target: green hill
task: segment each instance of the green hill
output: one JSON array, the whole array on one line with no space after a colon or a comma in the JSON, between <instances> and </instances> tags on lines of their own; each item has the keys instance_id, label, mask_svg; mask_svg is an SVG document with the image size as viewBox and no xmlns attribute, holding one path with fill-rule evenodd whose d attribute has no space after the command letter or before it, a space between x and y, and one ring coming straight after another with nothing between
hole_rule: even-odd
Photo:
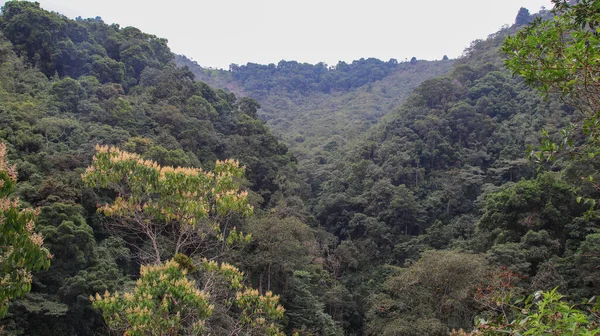
<instances>
[{"instance_id":1,"label":"green hill","mask_svg":"<svg viewBox=\"0 0 600 336\"><path fill-rule=\"evenodd\" d=\"M296 159L258 117L252 101L193 80L193 74L176 66L166 40L142 32L136 28L105 24L100 18L73 20L41 8L38 3L11 1L4 5L0 19L0 139L8 148L8 162L15 165L19 177L16 192L24 206L41 207L38 229L45 237L45 244L54 256L49 270L35 273L31 293L12 304L7 318L3 320L4 330L10 334L45 335L89 335L106 333L101 314L91 308L88 297L97 292L121 290L137 277L140 261L131 253L130 246L147 244L143 239L117 235L105 228L106 219L96 212L96 207L112 199L115 195L85 188L80 176L90 164L96 144L116 146L163 165L213 169L216 160L235 158L246 166L245 188L249 189L251 202L259 211L272 208L281 198L281 180L287 176L293 180ZM231 218L232 223L244 226L240 219Z\"/></svg>"},{"instance_id":2,"label":"green hill","mask_svg":"<svg viewBox=\"0 0 600 336\"><path fill-rule=\"evenodd\" d=\"M581 286L590 275L588 266L576 266L583 262L588 240L595 239L596 219L585 216L585 207L577 202L578 175L595 174L595 165L586 157L573 161L562 161L550 166L537 166L526 158L528 152L540 145L542 129L553 139L582 116L552 93L547 100L504 67L500 46L506 37L524 27L515 26L501 30L484 41L475 41L447 74L421 83L401 105L366 132L365 136L346 153L306 167L315 197L311 203L314 214L320 225L340 239L346 263L340 272L340 279L360 302L368 302L364 310L364 335L446 335L453 329L469 329L475 316L481 316L487 289L476 287L486 283L490 291L499 283L510 284L510 293L515 295L558 287L575 302L598 293L597 282ZM469 295L467 291L479 291L480 297Z\"/></svg>"},{"instance_id":3,"label":"green hill","mask_svg":"<svg viewBox=\"0 0 600 336\"><path fill-rule=\"evenodd\" d=\"M243 66L232 65L230 71L205 69L179 55L176 60L180 66L188 66L198 79L215 86L248 96L257 100L260 104L259 116L266 121L276 135L301 159L312 158L325 147L343 148L346 143L356 139L383 116L401 103L412 90L425 80L446 73L451 68L453 61L423 61L398 63L395 59L385 62L375 59L362 59L348 64L341 62L331 69L322 63L314 65L282 61L277 65L266 65L250 64Z\"/></svg>"},{"instance_id":4,"label":"green hill","mask_svg":"<svg viewBox=\"0 0 600 336\"><path fill-rule=\"evenodd\" d=\"M165 40L131 27L105 24L101 18L73 20L26 1L7 1L0 14L0 142L7 144L7 166L0 155L0 192L12 192L13 176L18 173L14 194L19 202L0 197L0 311L8 303L8 313L0 321L0 331L9 335L72 335L141 334L154 327L180 334L185 327L213 335L260 335L280 331L290 335L449 335L453 329L472 330L479 319L513 330L536 324L545 331L564 327L589 332L597 326L599 279L598 188L598 125L595 59L599 37L586 27L599 27L596 0L572 8L561 2L561 10L571 14L574 47L562 49L578 56L565 59L553 50L573 40L546 41L562 34L535 35L520 53L504 48L514 58L537 52L531 63L545 55L546 72L522 71L528 82L507 70L501 47L509 36L535 31L524 24L553 18L549 10L533 15L521 8L515 25L472 43L458 60L396 62L368 58L332 66L284 61L274 64L232 65L228 71L203 68L183 56L173 56ZM8 259L14 248L3 241L43 242L53 256L49 269L16 275L27 253ZM113 176L89 168L97 145L114 146L133 154L93 161L98 165L121 164L122 171ZM158 165L224 170L215 160L237 159L245 168L245 176L166 168L164 174L155 170ZM39 207L39 216L15 235L16 207ZM518 297L555 288L566 297L547 305L550 295L537 294L527 301ZM174 170L205 181L184 178L166 183L159 178ZM111 183L83 186L85 171ZM9 295L14 278L28 294L15 298ZM555 67L585 60L585 70ZM190 201L210 194L200 204L219 204L209 210ZM546 97L530 86L549 82ZM128 195L139 195L134 206L122 205ZM148 295L167 288L178 289L169 295ZM164 183L161 188L144 186L146 180ZM558 16L548 30L561 28ZM486 327L468 335L496 331ZM182 191L175 186L195 180ZM128 156L141 166L129 167ZM208 187L215 176L222 184ZM243 201L247 195L254 217ZM555 95L555 88L571 95ZM270 324L273 315L284 317Z\"/></svg>"}]
</instances>

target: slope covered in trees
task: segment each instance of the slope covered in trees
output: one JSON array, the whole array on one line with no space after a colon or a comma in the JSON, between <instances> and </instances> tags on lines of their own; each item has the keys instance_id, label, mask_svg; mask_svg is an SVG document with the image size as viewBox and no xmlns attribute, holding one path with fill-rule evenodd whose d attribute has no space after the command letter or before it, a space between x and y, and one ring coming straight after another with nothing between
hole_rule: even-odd
<instances>
[{"instance_id":1,"label":"slope covered in trees","mask_svg":"<svg viewBox=\"0 0 600 336\"><path fill-rule=\"evenodd\" d=\"M524 27L517 25L492 35L486 41L475 41L447 75L423 82L398 109L369 131L364 140L348 154L321 166L315 165L309 169L315 197L311 204L315 217L324 228L342 240L348 262L339 279L366 304L363 333L367 335L445 335L452 329L470 329L475 316L490 316L504 308L497 299L508 292L515 296L558 287L573 303L596 295L599 289L596 282L597 270L592 270L597 254L590 243L596 239L596 219L586 214L586 207L578 201L578 191L589 196L597 192L580 183L581 176L595 175L593 155L577 156L577 160L558 162L549 169L535 165L525 158L530 146L552 146L541 134L553 139L560 137L560 130L581 119L581 112L552 94L545 99L522 79L506 70L499 48L507 36ZM591 124L584 125L584 134L594 135ZM576 147L585 140L581 136L570 139ZM523 43L539 49L542 42L527 42Z\"/></svg>"},{"instance_id":2,"label":"slope covered in trees","mask_svg":"<svg viewBox=\"0 0 600 336\"><path fill-rule=\"evenodd\" d=\"M232 260L238 255L250 258L262 251L253 251L267 222L285 226L283 216L277 216L275 206L292 195L295 176L295 159L256 116L255 102L193 80L193 73L175 66L166 40L142 32L135 28L105 24L100 18L72 20L56 13L45 11L37 3L10 1L3 6L0 22L0 140L8 146L7 164L15 164L19 179L15 191L24 205L40 208L37 227L53 257L49 269L34 273L30 294L10 304L8 314L2 321L4 332L11 334L46 335L105 334L106 328L101 314L91 306L89 295L133 287L142 262L134 247L144 250L152 242L146 237L115 231L107 224L112 220L96 211L97 207L115 199L117 190L93 189L83 184L81 176L92 161L96 145L115 146L161 165L202 168L209 171L215 168L215 161L236 158L245 168L245 176L238 181L248 193L247 200L255 209L256 215L248 229L245 218L230 213L220 220L228 224L222 233L230 236L233 227L255 235L255 243L238 245L237 250L224 252L218 249L204 250L202 257L223 261ZM298 245L293 270L304 270L321 253L319 248L310 249L306 246L316 246L314 232L299 220L289 219L295 231L302 232L302 236L280 237ZM293 274L284 273L268 283L259 281L267 269L275 273L279 264L290 262L287 257L278 256L278 261L262 258L266 264L245 268L253 277L243 279L249 287L256 278L262 294L277 287L276 281L287 281ZM325 315L321 301L312 296L317 313ZM295 314L313 322L306 307ZM218 326L224 330L234 325L222 318ZM296 200L299 209L298 216L303 216L301 202ZM220 311L212 314L213 318L226 316ZM308 296L315 290L302 287ZM311 271L318 272L319 266L313 265Z\"/></svg>"},{"instance_id":3,"label":"slope covered in trees","mask_svg":"<svg viewBox=\"0 0 600 336\"><path fill-rule=\"evenodd\" d=\"M259 116L271 127L274 133L288 145L298 158L313 160L324 152L345 148L346 144L355 140L364 132L395 107L399 105L413 89L425 80L446 73L451 68L453 61L431 61L399 62L394 59L387 62L372 58L356 60L351 63L340 62L332 68L322 63L314 65L292 61L281 61L277 64L263 65L250 63L240 66L233 64L228 71L201 68L198 64L178 55L176 59L178 64L188 66L198 79L233 92L242 93L260 102Z\"/></svg>"},{"instance_id":4,"label":"slope covered in trees","mask_svg":"<svg viewBox=\"0 0 600 336\"><path fill-rule=\"evenodd\" d=\"M9 335L104 335L111 331L136 335L156 334L273 335L465 335L478 325L475 335L564 328L583 334L597 329L598 311L593 297L599 293L597 199L597 105L595 60L597 47L598 1L594 0L573 8L557 0L558 14L567 14L549 26L533 19L552 17L547 10L533 16L521 9L515 24L472 44L457 61L398 63L367 59L330 68L284 61L276 66L248 64L225 71L178 67L185 59L175 60L164 40L132 28L104 24L100 18L72 20L28 2L7 1L0 19L0 141L7 146L6 162L0 164L0 175L10 166L11 189L17 172L15 193L22 201L9 209L39 207L39 216L30 216L52 257L50 268L32 273L30 293L9 303L7 315L0 323ZM539 73L537 60L561 62L571 70L563 73L552 66ZM260 114L292 148L297 157L270 132ZM510 70L525 76L525 80L506 69L501 46L509 55ZM557 39L556 28L572 34L573 40ZM555 47L578 57L558 58ZM522 301L517 298L541 290L547 291ZM541 84L547 99L528 84ZM236 97L242 92L259 100ZM0 239L13 233L3 230ZM31 236L32 224L24 225Z\"/></svg>"}]
</instances>

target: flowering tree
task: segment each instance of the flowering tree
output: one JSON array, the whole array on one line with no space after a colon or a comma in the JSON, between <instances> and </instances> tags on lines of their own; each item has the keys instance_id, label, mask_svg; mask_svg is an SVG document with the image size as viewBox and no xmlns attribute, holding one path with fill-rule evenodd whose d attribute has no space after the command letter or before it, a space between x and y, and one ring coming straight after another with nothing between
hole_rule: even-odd
<instances>
[{"instance_id":1,"label":"flowering tree","mask_svg":"<svg viewBox=\"0 0 600 336\"><path fill-rule=\"evenodd\" d=\"M39 210L30 208L20 209L19 200L15 198L11 200L10 195L14 189L17 179L17 174L13 166L8 165L5 158L6 152L6 145L0 142L0 318L7 314L9 300L21 296L30 291L31 287L31 271L49 267L51 256L50 252L43 246L43 238L41 234L35 232L35 223Z\"/></svg>"},{"instance_id":2,"label":"flowering tree","mask_svg":"<svg viewBox=\"0 0 600 336\"><path fill-rule=\"evenodd\" d=\"M258 291L243 285L243 273L236 268L226 263L219 264L213 261L203 260L200 267L202 272L196 272L196 268L191 264L189 258L179 254L175 258L163 264L142 266L138 280L134 291L122 294L105 292L103 296L90 297L94 307L103 311L104 318L111 330L122 332L130 336L145 335L216 334L220 331L230 335L282 335L274 321L283 318L284 310L279 303L279 297L269 292L261 296ZM227 312L226 316L220 316L219 328L215 328L209 321L215 310L215 303L220 303ZM189 279L188 273L192 276L196 273L201 273L204 280L200 283Z\"/></svg>"},{"instance_id":3,"label":"flowering tree","mask_svg":"<svg viewBox=\"0 0 600 336\"><path fill-rule=\"evenodd\" d=\"M163 254L171 257L178 253L193 255L201 249L208 236L213 236L213 241L225 244L232 244L249 240L250 236L241 234L234 228L225 228L219 219L233 212L248 216L253 210L247 202L248 193L239 189L239 180L244 176L244 167L240 167L238 162L233 160L217 161L213 172L208 172L198 168L162 167L155 162L143 159L138 155L122 151L114 147L97 146L93 162L82 176L84 182L87 186L107 188L116 191L118 195L112 204L107 204L99 208L99 212L115 220L109 226L132 240L148 240L151 247L149 252L138 243L131 245L137 249L142 262L153 262L159 265L164 259Z\"/></svg>"},{"instance_id":4,"label":"flowering tree","mask_svg":"<svg viewBox=\"0 0 600 336\"><path fill-rule=\"evenodd\" d=\"M105 292L103 298L98 294L90 298L95 308L102 310L104 318L111 329L117 331L127 331L129 335L178 335L180 331L188 331L198 335L203 329L203 322L212 312L213 308L210 304L208 295L195 287L195 283L186 278L187 270L182 268L174 261L170 261L165 264L142 266L140 272L140 277L134 292L127 292L122 295Z\"/></svg>"},{"instance_id":5,"label":"flowering tree","mask_svg":"<svg viewBox=\"0 0 600 336\"><path fill-rule=\"evenodd\" d=\"M133 239L132 247L138 248L141 261L152 263L142 266L134 292L97 294L90 298L94 307L101 310L110 329L130 335L226 334L231 335L282 335L274 321L283 318L284 310L279 304L279 297L268 292L264 295L243 284L243 273L231 265L203 259L197 267L188 255L197 255L200 247L209 240L226 245L249 241L250 235L241 234L234 228L228 228L220 221L231 213L250 215L253 208L247 204L247 192L240 190L239 181L244 176L244 169L234 160L217 161L213 172L207 172L200 169L163 167L152 161L144 160L138 155L122 151L114 147L97 146L93 162L82 176L87 186L111 189L119 194L114 201L98 208L99 212L114 219L110 226ZM141 239L150 243L150 253L137 245ZM165 256L174 257L165 263Z\"/></svg>"}]
</instances>

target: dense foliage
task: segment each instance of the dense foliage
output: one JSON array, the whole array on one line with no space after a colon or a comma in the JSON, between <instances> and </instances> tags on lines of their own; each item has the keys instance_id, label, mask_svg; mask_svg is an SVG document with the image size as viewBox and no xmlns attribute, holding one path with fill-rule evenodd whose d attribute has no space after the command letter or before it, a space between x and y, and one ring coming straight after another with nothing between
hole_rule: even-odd
<instances>
[{"instance_id":1,"label":"dense foliage","mask_svg":"<svg viewBox=\"0 0 600 336\"><path fill-rule=\"evenodd\" d=\"M195 267L179 263L175 260L188 260L186 256L177 255L175 259L159 265L142 266L139 279L133 292L111 294L107 292L102 296L89 297L94 307L101 310L111 330L124 332L129 335L179 335L183 334L206 335L265 335L274 336L283 335L273 321L283 317L284 309L278 302L279 297L269 292L261 296L258 291L242 286L243 273L228 264L218 265L214 262L204 261L202 267L206 273L202 291L195 281L187 279L188 272L195 272ZM218 323L214 323L211 318L215 310L215 304L223 305L232 312L239 310L232 319L225 330L220 330ZM214 280L222 277L225 285Z\"/></svg>"},{"instance_id":2,"label":"dense foliage","mask_svg":"<svg viewBox=\"0 0 600 336\"><path fill-rule=\"evenodd\" d=\"M116 219L107 226L117 228L117 234L131 239L131 245L140 263L153 263L141 266L140 275L133 293L119 293L90 296L93 306L101 310L110 329L132 335L177 335L182 332L196 334L232 334L281 335L279 328L271 321L283 318L284 308L278 304L279 297L268 291L264 296L252 288L243 286L243 273L225 262L220 265L203 258L200 264L205 272L201 291L193 280L189 280L187 274L196 270L194 257L224 252L224 248L236 243L247 243L252 236L239 234L235 228L226 228L227 216L232 213L251 214L252 208L248 203L248 192L239 190L238 180L243 177L244 169L234 160L216 161L214 172L194 168L161 166L150 160L144 160L138 155L122 151L113 147L99 146L91 164L82 176L84 183L94 187L109 188L118 191L118 195L111 204L107 204L97 209L105 215ZM223 306L229 320L224 333L209 320L215 309L215 305ZM221 286L235 291L229 298L217 285L217 278L223 278L226 284ZM207 250L211 243L216 243L216 251ZM174 256L172 260L165 261L165 254ZM231 314L233 306L241 311ZM210 232L214 236L207 239Z\"/></svg>"},{"instance_id":3,"label":"dense foliage","mask_svg":"<svg viewBox=\"0 0 600 336\"><path fill-rule=\"evenodd\" d=\"M358 86L335 86L327 91L329 75L351 79L349 68L314 66L283 61L276 65L231 66L230 72L193 68L196 76L233 91L245 92L256 98L263 108L258 112L299 156L301 172L310 186L309 208L318 224L339 239L327 264L335 278L348 294L338 294L343 301L345 334L441 334L447 334L453 328L470 330L474 317L490 310L490 305L474 296L478 289L492 287L507 273L520 279L511 290L518 296L538 290L551 290L556 286L572 300L590 297L598 293L594 272L596 224L579 200L593 199L595 181L582 188L578 182L581 176L595 175L593 160L581 156L575 164L557 162L548 172L526 159L530 147L552 148L552 138L561 137L559 130L567 128L579 118L573 99L564 101L553 95L542 97L528 86L534 79L514 77L504 68L504 57L499 50L504 40L531 22L551 26L556 21L546 21L553 13L545 11L532 15L523 7L516 16L516 24L471 44L462 58L453 63L433 63L428 66L453 66L446 76L427 80L423 61L397 64L384 76L372 82L365 76ZM452 297L438 296L441 287L458 285L451 276L462 267L462 258L430 254L427 250L458 250L480 266L468 265L464 286ZM402 68L409 70L419 67L420 84L399 108L388 114L386 103L402 103L403 91L399 91ZM424 274L439 271L445 282L429 287L413 287L424 282L408 277L427 267ZM524 42L534 51L557 55L559 51L549 49L538 39ZM366 120L379 121L361 140L359 135L371 125L347 127L345 123L357 125ZM354 69L368 72L376 62L356 61ZM589 37L586 43L573 42L573 48L594 45ZM530 61L548 63L536 55L528 55ZM529 68L530 76L537 75L538 63ZM387 90L399 100L385 99ZM582 138L568 142L579 147ZM582 42L593 31L577 37ZM382 109L382 113L368 114L374 109Z\"/></svg>"},{"instance_id":4,"label":"dense foliage","mask_svg":"<svg viewBox=\"0 0 600 336\"><path fill-rule=\"evenodd\" d=\"M0 137L8 146L7 160L15 164L20 176L15 191L25 206L40 207L37 230L45 237L44 244L54 257L48 270L33 273L31 293L14 302L2 323L6 333L45 335L102 334L106 331L102 317L90 304L89 295L128 288L139 275L139 261L136 257L135 241L112 230L106 217L96 211L96 206L114 199L116 195L111 189L93 190L84 186L81 175L92 161L95 145L116 146L159 164L214 170L216 161L234 158L246 167L245 178L237 180L248 193L247 199L259 214L283 200L282 187L294 181L295 159L256 116L256 103L249 99L238 99L232 94L193 80L193 75L171 63L173 57L164 40L141 32L135 28L104 24L100 18L71 20L61 15L43 10L35 2L10 1L4 5L0 21ZM246 219L233 217L227 219L231 230L236 224L241 231ZM206 253L205 257L220 259L224 256Z\"/></svg>"},{"instance_id":5,"label":"dense foliage","mask_svg":"<svg viewBox=\"0 0 600 336\"><path fill-rule=\"evenodd\" d=\"M399 65L397 60L391 58L387 63L374 58L356 60L350 64L340 61L334 68L328 68L326 64L320 63L315 65L293 61L281 61L277 64L263 65L251 63L240 66L233 64L229 67L232 77L244 87L244 89L260 96L271 91L294 92L305 94L312 92L330 93L332 91L346 91L384 78L388 75Z\"/></svg>"},{"instance_id":6,"label":"dense foliage","mask_svg":"<svg viewBox=\"0 0 600 336\"><path fill-rule=\"evenodd\" d=\"M121 151L117 148L98 146L91 165L82 176L84 183L92 187L109 188L119 194L111 204L106 204L98 209L106 216L115 219L106 226L115 229L117 235L135 237L132 247L138 251L137 255L140 261L160 264L165 259L164 255L174 256L180 253L191 255L210 248L203 243L207 236L214 236L217 244L225 243L229 245L249 240L250 236L239 235L235 227L229 228L223 223L230 213L248 215L252 213L252 208L248 203L248 191L240 191L238 180L244 176L244 169L234 160L216 161L214 172L184 167L161 166L150 160L144 160L138 155ZM151 244L148 252L141 242L146 240ZM166 249L161 245L166 245L173 250Z\"/></svg>"},{"instance_id":7,"label":"dense foliage","mask_svg":"<svg viewBox=\"0 0 600 336\"><path fill-rule=\"evenodd\" d=\"M31 290L32 272L43 268L47 269L50 264L51 254L43 245L43 236L34 230L38 212L33 209L20 209L19 199L9 199L17 179L17 174L14 167L9 165L6 161L6 147L5 143L0 143L0 268L2 276L0 280L0 317L4 317L8 310L9 301L23 295Z\"/></svg>"},{"instance_id":8,"label":"dense foliage","mask_svg":"<svg viewBox=\"0 0 600 336\"><path fill-rule=\"evenodd\" d=\"M106 335L107 329L130 334L172 334L427 335L539 334L566 328L577 334L595 334L598 324L596 295L600 292L600 236L597 215L597 93L598 3L594 0L571 3L556 0L554 10L532 14L521 8L514 25L473 43L458 60L395 62L364 59L331 67L283 61L276 65L232 65L229 71L203 69L183 57L174 58L164 40L130 27L104 24L100 18L72 20L28 2L7 1L0 17L0 138L8 146L7 158L20 173L15 190L25 207L40 207L37 228L53 258L50 268L33 273L30 293L14 301L1 323L9 335ZM267 125L296 153L296 157L268 130ZM529 86L537 85L547 96Z\"/></svg>"},{"instance_id":9,"label":"dense foliage","mask_svg":"<svg viewBox=\"0 0 600 336\"><path fill-rule=\"evenodd\" d=\"M449 71L453 63L449 60L442 61L386 62L375 59L363 59L347 64L341 61L336 67L328 67L322 63L315 65L290 61L267 65L249 64L240 66L232 65L230 71L217 70L204 68L182 56L177 56L176 61L180 66L188 66L198 80L203 80L212 85L249 96L260 101L259 116L265 120L274 133L283 140L300 160L301 165L314 161L323 160L333 152L343 152L369 128L403 101L409 93L423 81L440 75Z\"/></svg>"}]
</instances>

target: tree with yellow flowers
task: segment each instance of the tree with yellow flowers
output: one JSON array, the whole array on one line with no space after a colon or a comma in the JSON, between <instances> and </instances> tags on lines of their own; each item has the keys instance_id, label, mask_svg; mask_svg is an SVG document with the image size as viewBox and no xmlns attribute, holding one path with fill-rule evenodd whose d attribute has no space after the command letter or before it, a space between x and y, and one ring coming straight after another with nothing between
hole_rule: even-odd
<instances>
[{"instance_id":1,"label":"tree with yellow flowers","mask_svg":"<svg viewBox=\"0 0 600 336\"><path fill-rule=\"evenodd\" d=\"M226 263L219 264L213 261L202 260L200 273L189 263L189 259L181 254L175 258L163 264L142 266L138 280L134 291L122 294L105 292L103 296L98 295L90 297L94 307L101 310L108 325L111 329L131 336L154 335L168 336L186 334L203 335L283 335L273 321L283 318L284 310L279 303L279 297L269 292L261 296L257 290L242 285L243 273L236 268ZM211 323L211 318L216 309L214 301L222 302L220 309L228 310L228 315L219 317L219 323ZM211 280L198 283L188 278L202 273L202 278ZM197 288L202 284L202 289Z\"/></svg>"},{"instance_id":2,"label":"tree with yellow flowers","mask_svg":"<svg viewBox=\"0 0 600 336\"><path fill-rule=\"evenodd\" d=\"M247 192L240 190L239 180L244 176L244 169L234 160L217 161L213 172L190 168L162 167L137 155L111 147L98 146L92 164L82 176L85 185L113 190L118 194L113 202L99 207L98 211L115 220L108 225L123 235L150 243L149 250L136 246L141 261L150 264L141 266L140 275L133 292L105 294L89 297L94 307L101 310L107 324L111 330L129 335L179 335L184 334L205 335L282 335L276 323L285 314L278 297L269 292L264 295L243 284L243 273L231 265L203 259L196 265L191 256L201 255L201 246L212 240L221 245L230 245L240 242L248 242L250 237L224 225L219 221L232 213L247 215L252 214L252 207L248 205Z\"/></svg>"},{"instance_id":3,"label":"tree with yellow flowers","mask_svg":"<svg viewBox=\"0 0 600 336\"><path fill-rule=\"evenodd\" d=\"M17 174L14 167L7 164L6 159L6 145L0 142L0 318L6 315L8 308L9 300L22 296L30 291L32 278L31 271L48 268L50 264L51 254L43 245L43 236L35 231L35 224L39 210L28 208L20 210L19 200L15 198L11 200L10 195L14 189L17 179Z\"/></svg>"},{"instance_id":4,"label":"tree with yellow flowers","mask_svg":"<svg viewBox=\"0 0 600 336\"><path fill-rule=\"evenodd\" d=\"M192 332L197 335L204 330L204 320L211 315L213 308L210 303L208 295L195 287L195 283L185 276L187 271L183 269L174 261L170 261L164 264L141 266L140 277L134 292L127 292L122 295L115 293L111 295L106 291L102 297L98 294L90 298L95 308L102 310L104 318L111 330L122 332L126 331L130 335L177 335L182 331Z\"/></svg>"},{"instance_id":5,"label":"tree with yellow flowers","mask_svg":"<svg viewBox=\"0 0 600 336\"><path fill-rule=\"evenodd\" d=\"M206 248L206 243L230 245L250 240L250 236L243 235L234 228L224 227L220 219L231 213L250 215L253 210L247 201L248 192L240 191L239 180L243 177L245 169L235 160L217 161L214 171L204 171L198 168L162 167L155 162L142 159L139 155L126 152L114 147L97 146L93 162L81 177L87 186L111 189L119 194L112 203L100 207L98 211L115 220L108 225L120 234L135 242L132 246L138 250L138 255L142 263L152 262L158 264L178 253L194 255ZM140 241L149 242L150 248L146 248Z\"/></svg>"}]
</instances>

